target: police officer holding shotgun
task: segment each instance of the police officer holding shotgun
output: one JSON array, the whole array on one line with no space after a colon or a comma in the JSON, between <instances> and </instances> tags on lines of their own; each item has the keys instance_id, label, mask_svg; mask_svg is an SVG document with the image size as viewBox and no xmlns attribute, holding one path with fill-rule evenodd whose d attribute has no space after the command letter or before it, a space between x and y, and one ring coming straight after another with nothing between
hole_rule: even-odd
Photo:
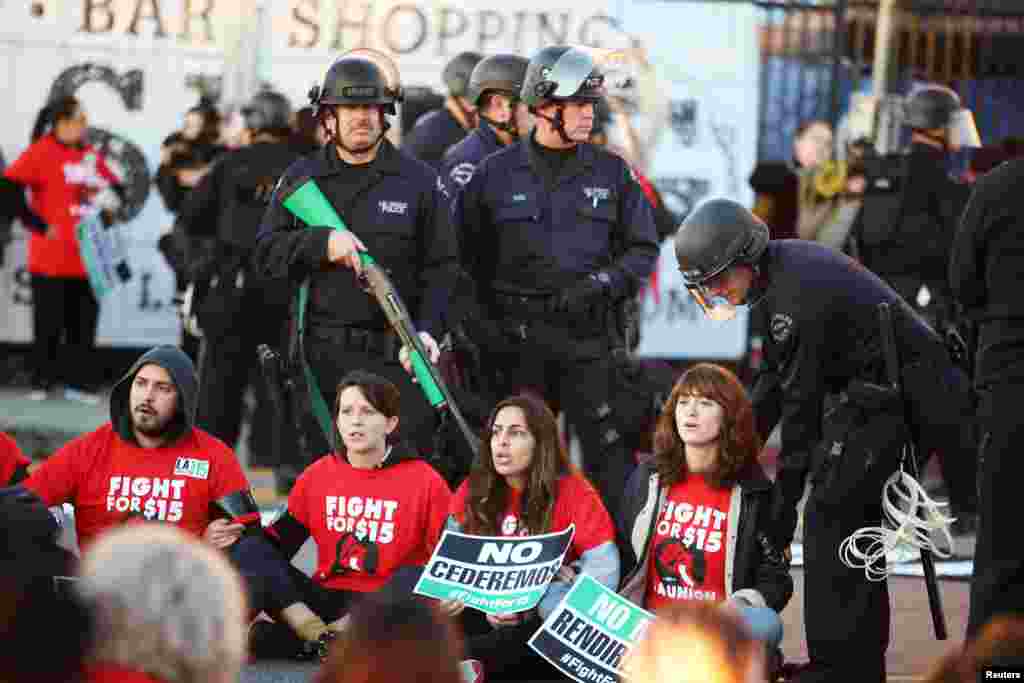
<instances>
[{"instance_id":1,"label":"police officer holding shotgun","mask_svg":"<svg viewBox=\"0 0 1024 683\"><path fill-rule=\"evenodd\" d=\"M697 207L681 225L675 237L676 255L686 286L710 319L728 319L739 305L750 306L751 322L765 338L764 360L753 387L755 416L762 439L781 421L782 443L774 509L775 540L764 552L778 552L789 547L797 522L797 507L809 473L812 487L805 511L803 538L805 574L805 621L810 663L800 671L797 681L853 680L882 683L886 680L885 654L890 633L890 608L886 581L868 581L864 569L845 565L838 552L841 542L861 527L880 525L882 486L898 466L904 443L916 440L919 454L928 452L929 443L959 444L959 421L969 408L969 398L960 388L947 385L951 360L941 339L889 285L840 252L803 240L769 241L768 227L741 204L725 199L711 199ZM878 305L884 302L891 309L904 403L889 388ZM969 449L956 457L975 457Z\"/></svg>"},{"instance_id":2,"label":"police officer holding shotgun","mask_svg":"<svg viewBox=\"0 0 1024 683\"><path fill-rule=\"evenodd\" d=\"M322 406L333 409L337 382L349 370L360 368L385 376L401 388L401 433L423 452L431 448L435 423L434 412L397 360L401 344L376 300L361 287L359 251L367 251L389 274L412 316L431 361L438 359L437 339L445 325L447 299L457 259L456 243L448 218L447 199L440 194L435 170L395 148L385 135L402 94L398 83L389 83L385 64L362 50L339 57L310 96L328 140L323 148L289 166L262 221L253 262L268 277L287 277L296 292L305 284L308 296L297 298L293 313L292 361L307 364L313 378L308 390L323 397ZM282 187L292 186L305 177L312 178L350 230L340 231L305 225L282 205ZM333 447L321 432L327 427L312 423L307 432L315 456Z\"/></svg>"}]
</instances>

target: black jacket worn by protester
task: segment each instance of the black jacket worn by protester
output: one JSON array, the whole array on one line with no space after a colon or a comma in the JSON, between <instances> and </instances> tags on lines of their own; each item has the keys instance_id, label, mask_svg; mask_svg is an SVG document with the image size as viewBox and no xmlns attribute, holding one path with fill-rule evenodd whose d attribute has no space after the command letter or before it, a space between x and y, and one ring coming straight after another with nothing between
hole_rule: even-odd
<instances>
[{"instance_id":1,"label":"black jacket worn by protester","mask_svg":"<svg viewBox=\"0 0 1024 683\"><path fill-rule=\"evenodd\" d=\"M770 529L772 484L759 465L754 463L732 488L725 546L727 555L725 569L727 596L740 598L757 607L768 607L780 613L792 597L794 586L790 571L790 556L773 543ZM665 503L666 490L660 483L660 476L653 464L646 463L639 466L627 484L623 507L616 520L623 547L620 551L623 579L620 593L642 607L649 576L649 544L656 524Z\"/></svg>"},{"instance_id":2,"label":"black jacket worn by protester","mask_svg":"<svg viewBox=\"0 0 1024 683\"><path fill-rule=\"evenodd\" d=\"M764 441L781 420L782 447L776 484L780 518L778 546L788 546L796 526L796 510L811 463L811 454L822 438L824 398L845 390L851 380L861 379L880 384L886 383L877 304L887 302L893 311L895 334L903 366L916 360L932 361L938 369L949 364L947 352L940 338L891 287L854 260L833 249L805 240L770 241L758 264L759 278L750 295L752 333L764 339L762 364L754 379L752 397L759 434Z\"/></svg>"},{"instance_id":3,"label":"black jacket worn by protester","mask_svg":"<svg viewBox=\"0 0 1024 683\"><path fill-rule=\"evenodd\" d=\"M457 264L457 248L447 211L447 199L440 190L435 170L397 149L385 138L375 159L357 184L343 183L342 174L350 175L333 144L292 164L285 173L286 179L311 176L350 230L364 243L369 254L388 272L419 330L426 330L438 339L444 330L448 296L452 288ZM330 230L310 230L283 206L276 191L261 223L253 259L256 269L266 277L286 277L297 283L311 277L307 325L311 327L388 329L388 321L374 298L363 290L351 269L330 264L327 258Z\"/></svg>"},{"instance_id":4,"label":"black jacket worn by protester","mask_svg":"<svg viewBox=\"0 0 1024 683\"><path fill-rule=\"evenodd\" d=\"M968 316L978 323L978 356L976 362L976 380L981 385L1000 378L1018 381L1024 377L1024 366L1020 363L1024 354L1024 303L1019 290L1024 261L1024 232L1022 228L1021 197L1024 192L1024 161L1012 161L1003 164L978 180L955 239L951 256L949 276L953 291Z\"/></svg>"}]
</instances>

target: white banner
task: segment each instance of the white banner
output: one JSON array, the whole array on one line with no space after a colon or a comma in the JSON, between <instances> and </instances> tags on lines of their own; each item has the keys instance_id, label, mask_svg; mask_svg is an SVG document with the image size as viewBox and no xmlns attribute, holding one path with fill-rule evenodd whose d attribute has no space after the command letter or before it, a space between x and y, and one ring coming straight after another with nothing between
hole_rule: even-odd
<instances>
[{"instance_id":1,"label":"white banner","mask_svg":"<svg viewBox=\"0 0 1024 683\"><path fill-rule=\"evenodd\" d=\"M715 196L729 197L751 207L753 196L747 179L756 162L759 103L760 56L757 27L757 9L751 5L629 0L619 5L623 31L642 37L651 63L670 94L668 126L660 127L649 137L645 172L659 190L667 206L682 218L701 200ZM697 314L697 308L682 285L670 242L662 249L657 268L657 291L649 289L643 296L644 315L638 356L673 358L738 358L745 353L747 342L747 319L745 310L731 323L712 323Z\"/></svg>"}]
</instances>

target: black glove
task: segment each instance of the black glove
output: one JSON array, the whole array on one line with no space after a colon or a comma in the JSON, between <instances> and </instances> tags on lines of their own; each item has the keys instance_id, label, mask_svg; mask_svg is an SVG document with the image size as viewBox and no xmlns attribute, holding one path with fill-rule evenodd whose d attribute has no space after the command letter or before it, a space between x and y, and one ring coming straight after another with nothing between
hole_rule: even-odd
<instances>
[{"instance_id":1,"label":"black glove","mask_svg":"<svg viewBox=\"0 0 1024 683\"><path fill-rule=\"evenodd\" d=\"M611 278L606 272L600 271L591 274L579 280L571 286L562 290L552 298L550 305L550 312L558 314L571 314L578 315L589 314L593 308L599 305L610 303L611 283Z\"/></svg>"}]
</instances>

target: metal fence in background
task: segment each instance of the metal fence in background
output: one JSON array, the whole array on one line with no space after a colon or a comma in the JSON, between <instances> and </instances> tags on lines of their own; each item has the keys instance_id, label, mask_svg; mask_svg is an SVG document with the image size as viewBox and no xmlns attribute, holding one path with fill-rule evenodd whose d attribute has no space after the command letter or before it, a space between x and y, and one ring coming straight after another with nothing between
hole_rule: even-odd
<instances>
[{"instance_id":1,"label":"metal fence in background","mask_svg":"<svg viewBox=\"0 0 1024 683\"><path fill-rule=\"evenodd\" d=\"M761 160L790 158L794 132L805 119L824 119L835 125L847 107L852 91L870 91L878 6L877 0L748 0L760 10L761 80L758 155ZM897 92L906 93L915 82L928 81L947 84L959 92L967 107L973 108L984 143L998 144L1010 137L1024 136L1024 0L897 0L890 62L893 66L891 81ZM709 2L742 2L746 0L683 0Z\"/></svg>"}]
</instances>

